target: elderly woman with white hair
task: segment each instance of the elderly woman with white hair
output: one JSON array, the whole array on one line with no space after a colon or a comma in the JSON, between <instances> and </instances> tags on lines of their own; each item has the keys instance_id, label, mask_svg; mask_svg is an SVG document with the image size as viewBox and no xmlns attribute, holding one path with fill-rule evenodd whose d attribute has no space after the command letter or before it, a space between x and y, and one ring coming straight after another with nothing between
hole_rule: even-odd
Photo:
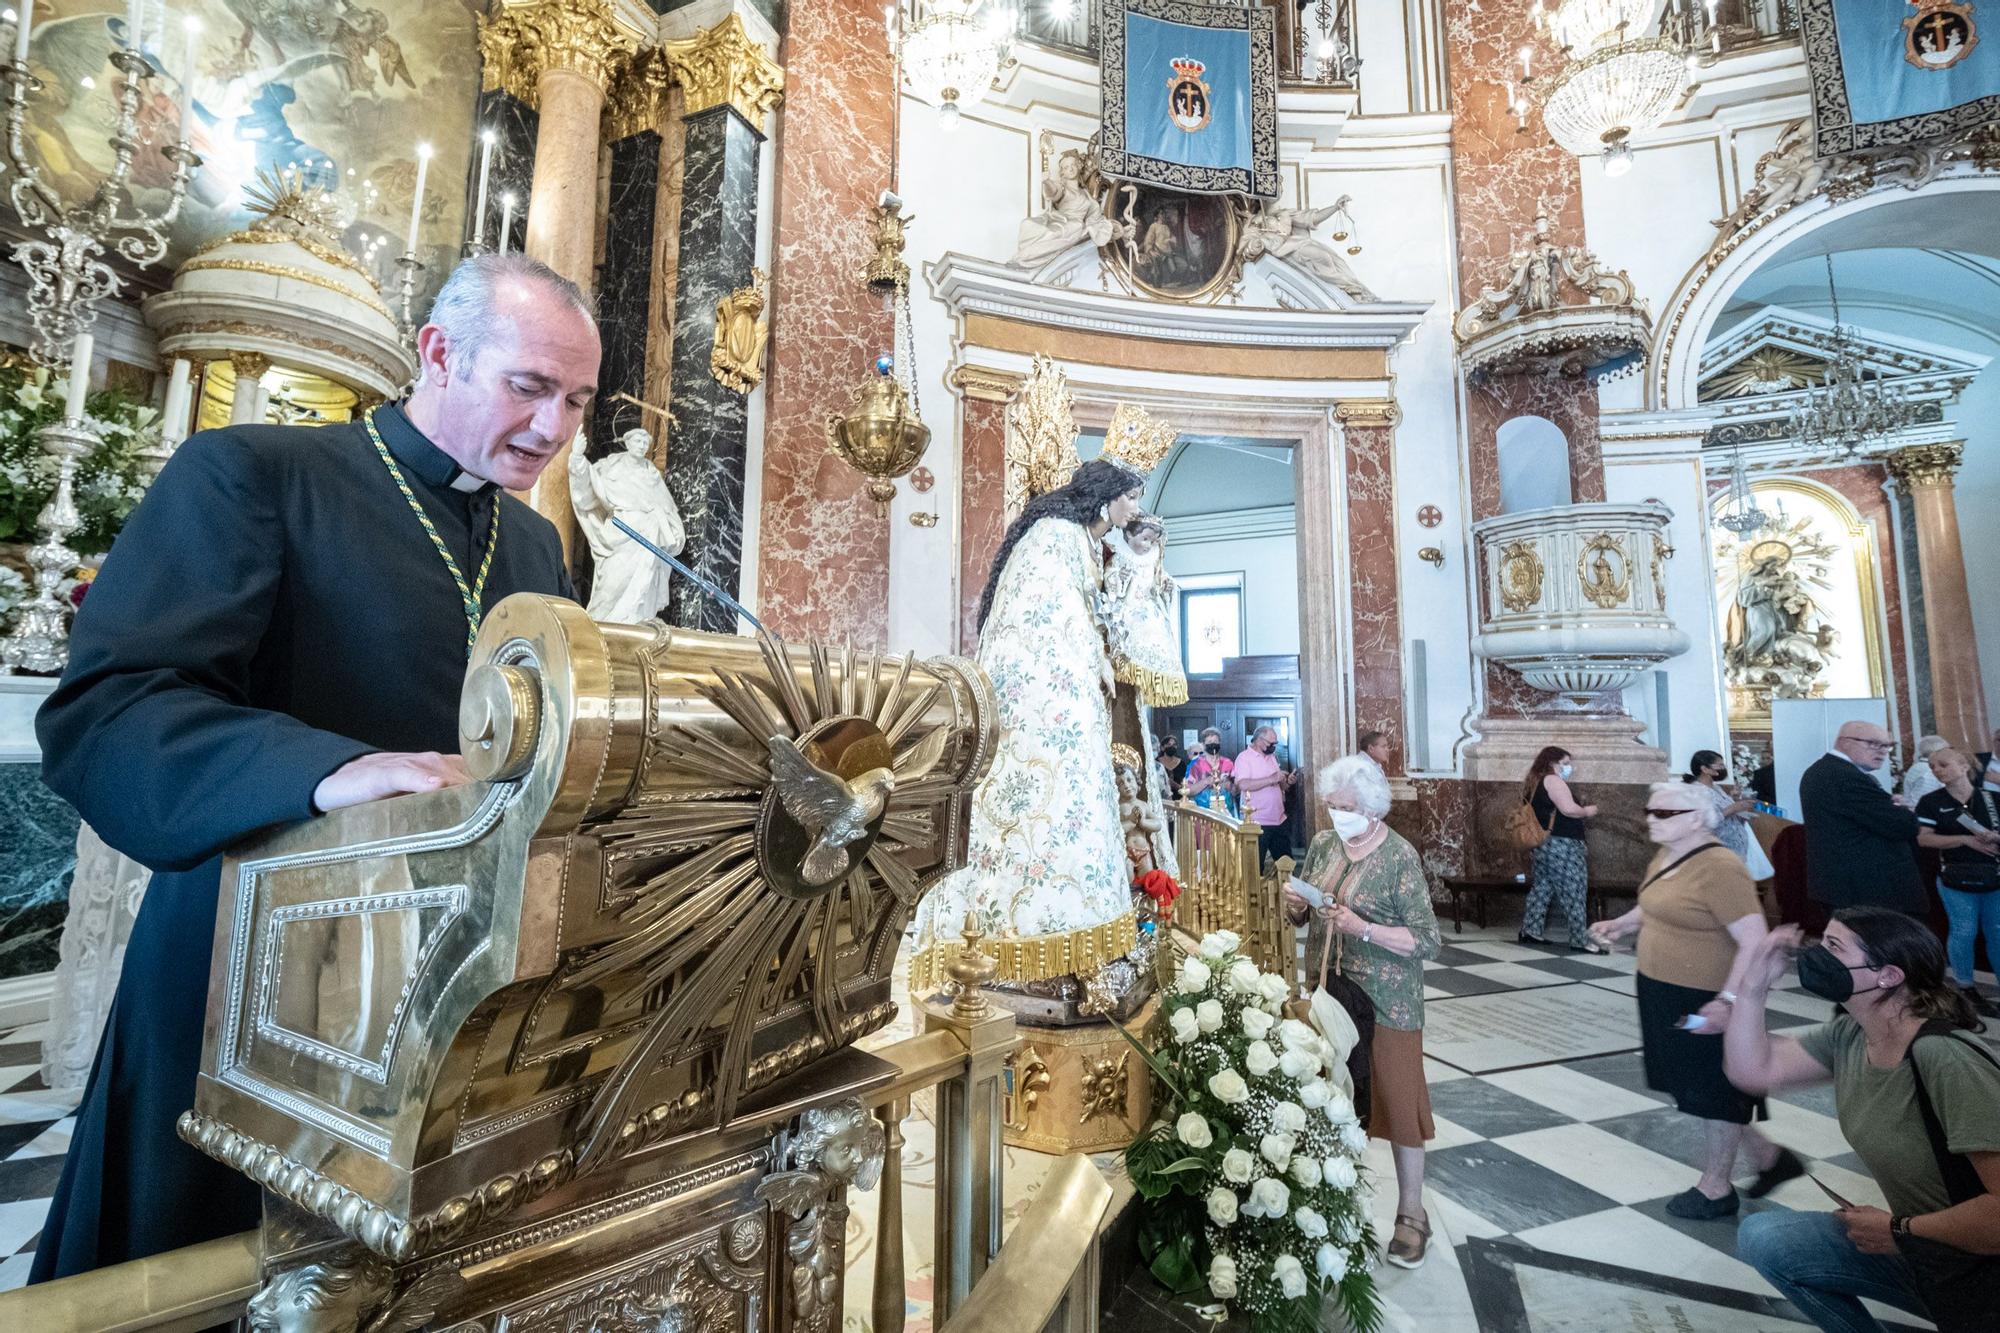
<instances>
[{"instance_id":1,"label":"elderly woman with white hair","mask_svg":"<svg viewBox=\"0 0 2000 1333\"><path fill-rule=\"evenodd\" d=\"M1753 1200L1803 1172L1803 1162L1756 1131L1751 1121L1768 1117L1762 1100L1738 1090L1724 1074L1722 1043L1716 1038L1727 1025L1745 969L1768 928L1748 869L1717 837L1720 809L1692 784L1669 782L1651 785L1646 812L1648 834L1657 847L1630 912L1593 927L1593 933L1609 939L1638 935L1637 989L1644 1067L1648 1087L1672 1095L1679 1111L1703 1120L1705 1131L1704 1171L1696 1184L1667 1202L1666 1211L1678 1217L1707 1221L1736 1213L1740 1203L1730 1177L1740 1148L1760 1172L1745 1192Z\"/></svg>"},{"instance_id":2,"label":"elderly woman with white hair","mask_svg":"<svg viewBox=\"0 0 2000 1333\"><path fill-rule=\"evenodd\" d=\"M1376 1010L1370 1061L1369 1134L1391 1143L1398 1185L1397 1225L1385 1255L1391 1263L1413 1269L1425 1259L1431 1229L1422 1201L1425 1144L1435 1133L1423 1065L1423 962L1438 955L1442 938L1431 904L1429 886L1414 848L1383 822L1392 801L1383 771L1365 755L1352 755L1328 765L1319 775L1319 790L1335 827L1314 837L1299 876L1322 892L1322 904L1315 912L1301 896L1287 893L1287 910L1294 926L1312 921L1306 952L1310 976L1317 981L1321 957L1331 955L1338 936L1339 971L1366 991Z\"/></svg>"}]
</instances>

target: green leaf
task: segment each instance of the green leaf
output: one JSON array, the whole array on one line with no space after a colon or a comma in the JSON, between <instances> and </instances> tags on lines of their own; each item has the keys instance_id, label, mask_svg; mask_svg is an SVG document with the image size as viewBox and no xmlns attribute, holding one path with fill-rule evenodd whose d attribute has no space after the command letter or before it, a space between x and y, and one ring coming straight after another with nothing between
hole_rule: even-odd
<instances>
[{"instance_id":1,"label":"green leaf","mask_svg":"<svg viewBox=\"0 0 2000 1333\"><path fill-rule=\"evenodd\" d=\"M1106 1019L1139 1054L1152 1071L1173 1093L1177 1099L1185 1099L1186 1094L1176 1082L1166 1066L1153 1051L1140 1042L1121 1024L1107 1014Z\"/></svg>"},{"instance_id":2,"label":"green leaf","mask_svg":"<svg viewBox=\"0 0 2000 1333\"><path fill-rule=\"evenodd\" d=\"M1191 1156L1184 1156L1170 1165L1156 1169L1154 1174L1163 1176L1205 1169L1210 1164L1200 1158Z\"/></svg>"}]
</instances>

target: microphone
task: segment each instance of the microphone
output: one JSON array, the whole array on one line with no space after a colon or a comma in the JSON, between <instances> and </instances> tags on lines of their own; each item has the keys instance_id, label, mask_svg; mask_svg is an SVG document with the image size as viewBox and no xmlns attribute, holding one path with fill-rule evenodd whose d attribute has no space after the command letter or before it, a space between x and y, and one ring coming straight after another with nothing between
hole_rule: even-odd
<instances>
[{"instance_id":1,"label":"microphone","mask_svg":"<svg viewBox=\"0 0 2000 1333\"><path fill-rule=\"evenodd\" d=\"M765 632L761 622L738 601L713 582L695 571L641 535L621 519L614 516L611 520L613 525L635 542L702 589L725 606L749 622L760 634Z\"/></svg>"}]
</instances>

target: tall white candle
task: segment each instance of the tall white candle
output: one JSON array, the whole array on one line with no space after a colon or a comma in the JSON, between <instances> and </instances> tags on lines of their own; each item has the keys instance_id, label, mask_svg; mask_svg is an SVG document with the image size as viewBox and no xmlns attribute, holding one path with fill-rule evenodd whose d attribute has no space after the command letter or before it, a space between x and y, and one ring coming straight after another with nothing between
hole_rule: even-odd
<instances>
[{"instance_id":1,"label":"tall white candle","mask_svg":"<svg viewBox=\"0 0 2000 1333\"><path fill-rule=\"evenodd\" d=\"M503 214L500 226L498 253L507 254L510 240L511 222L516 202L516 195L510 191L502 195Z\"/></svg>"},{"instance_id":2,"label":"tall white candle","mask_svg":"<svg viewBox=\"0 0 2000 1333\"><path fill-rule=\"evenodd\" d=\"M139 50L142 43L142 28L144 20L145 0L128 0L126 46L133 51Z\"/></svg>"},{"instance_id":3,"label":"tall white candle","mask_svg":"<svg viewBox=\"0 0 2000 1333\"><path fill-rule=\"evenodd\" d=\"M425 186L429 162L432 155L431 145L419 142L416 149L417 159L417 171L405 253L414 253L417 247Z\"/></svg>"},{"instance_id":4,"label":"tall white candle","mask_svg":"<svg viewBox=\"0 0 2000 1333\"><path fill-rule=\"evenodd\" d=\"M87 330L77 334L72 347L69 375L65 388L65 418L79 421L84 416L84 403L89 384L90 366L93 349L93 337Z\"/></svg>"},{"instance_id":5,"label":"tall white candle","mask_svg":"<svg viewBox=\"0 0 2000 1333\"><path fill-rule=\"evenodd\" d=\"M476 248L483 242L484 215L486 211L491 164L497 139L496 133L490 128L482 131L482 153L477 186L472 243Z\"/></svg>"},{"instance_id":6,"label":"tall white candle","mask_svg":"<svg viewBox=\"0 0 2000 1333\"><path fill-rule=\"evenodd\" d=\"M14 61L18 64L25 64L28 58L33 4L31 0L17 0L16 6L18 13L17 29L15 40Z\"/></svg>"},{"instance_id":7,"label":"tall white candle","mask_svg":"<svg viewBox=\"0 0 2000 1333\"><path fill-rule=\"evenodd\" d=\"M190 141L192 109L195 98L195 86L197 73L198 41L201 25L199 18L189 14L182 19L185 40L183 65L181 70L182 94L179 135L180 143L185 144Z\"/></svg>"},{"instance_id":8,"label":"tall white candle","mask_svg":"<svg viewBox=\"0 0 2000 1333\"><path fill-rule=\"evenodd\" d=\"M176 357L173 361L162 414L162 429L164 442L170 445L177 444L186 438L190 393L191 366L188 360Z\"/></svg>"}]
</instances>

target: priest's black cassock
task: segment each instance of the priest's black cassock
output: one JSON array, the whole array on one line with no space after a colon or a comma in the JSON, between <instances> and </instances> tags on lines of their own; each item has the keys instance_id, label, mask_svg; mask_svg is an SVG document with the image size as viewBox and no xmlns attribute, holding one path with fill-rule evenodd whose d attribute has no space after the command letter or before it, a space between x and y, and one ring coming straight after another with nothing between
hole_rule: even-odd
<instances>
[{"instance_id":1,"label":"priest's black cassock","mask_svg":"<svg viewBox=\"0 0 2000 1333\"><path fill-rule=\"evenodd\" d=\"M372 751L455 753L458 702L468 658L468 618L456 582L360 422L319 428L244 426L197 434L178 450L125 526L75 621L68 671L37 717L45 783L72 802L107 843L155 871L129 942L116 998L77 1119L60 1184L36 1250L31 1281L63 1276L249 1229L260 1220L256 1186L178 1140L174 1122L194 1104L223 850L255 831L313 816L316 785L347 762ZM467 476L394 405L375 412L379 433L468 581L476 579L495 504L501 513L484 606L521 591L571 595L554 526L512 496Z\"/></svg>"}]
</instances>

